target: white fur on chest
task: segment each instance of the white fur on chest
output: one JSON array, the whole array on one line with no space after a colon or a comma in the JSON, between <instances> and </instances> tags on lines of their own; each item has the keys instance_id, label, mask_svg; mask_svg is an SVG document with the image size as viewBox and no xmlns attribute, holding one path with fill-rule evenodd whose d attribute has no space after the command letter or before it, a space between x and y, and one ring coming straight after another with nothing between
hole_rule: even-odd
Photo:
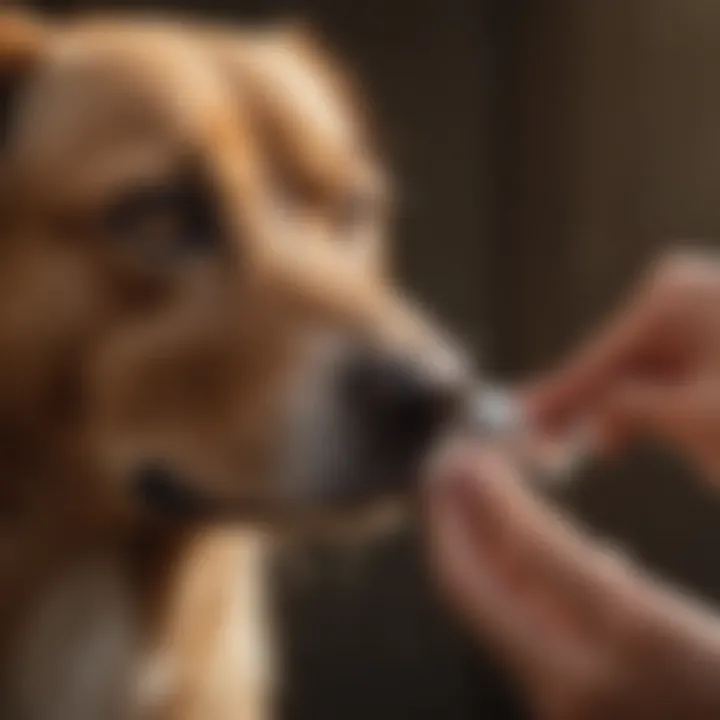
<instances>
[{"instance_id":1,"label":"white fur on chest","mask_svg":"<svg viewBox=\"0 0 720 720\"><path fill-rule=\"evenodd\" d=\"M211 720L261 719L269 717L268 706L273 687L273 664L267 632L265 585L262 580L266 546L257 536L234 533L212 540L207 546L210 553L219 552L226 560L221 603L211 617L216 640L207 649L209 661L203 664L203 678L197 678L193 647L183 649L198 608L192 603L181 613L172 633L158 645L151 648L137 621L135 599L120 562L111 556L97 556L76 564L47 587L46 594L30 611L18 651L11 664L12 672L0 701L1 720L137 720L153 716L181 689L194 688L193 710L187 717ZM201 551L197 570L201 574L209 556Z\"/></svg>"},{"instance_id":2,"label":"white fur on chest","mask_svg":"<svg viewBox=\"0 0 720 720\"><path fill-rule=\"evenodd\" d=\"M132 597L119 565L113 558L101 556L78 563L47 588L45 596L32 608L20 643L7 690L11 720L16 716L22 720L110 720L126 717L137 648L137 637Z\"/></svg>"}]
</instances>

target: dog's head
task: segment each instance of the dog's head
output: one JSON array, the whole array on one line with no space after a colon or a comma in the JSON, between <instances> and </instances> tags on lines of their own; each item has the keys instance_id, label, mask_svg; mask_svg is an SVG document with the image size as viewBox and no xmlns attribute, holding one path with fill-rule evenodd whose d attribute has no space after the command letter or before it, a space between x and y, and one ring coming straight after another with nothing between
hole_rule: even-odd
<instances>
[{"instance_id":1,"label":"dog's head","mask_svg":"<svg viewBox=\"0 0 720 720\"><path fill-rule=\"evenodd\" d=\"M427 442L452 411L465 378L456 355L385 277L383 237L388 211L387 180L361 120L362 110L340 70L303 33L285 28L237 32L150 21L99 21L53 26L23 17L0 18L0 84L2 88L0 286L0 426L9 443L19 441L44 469L54 468L85 502L132 514L142 509L188 515L228 512L283 512L359 503L404 489Z\"/></svg>"}]
</instances>

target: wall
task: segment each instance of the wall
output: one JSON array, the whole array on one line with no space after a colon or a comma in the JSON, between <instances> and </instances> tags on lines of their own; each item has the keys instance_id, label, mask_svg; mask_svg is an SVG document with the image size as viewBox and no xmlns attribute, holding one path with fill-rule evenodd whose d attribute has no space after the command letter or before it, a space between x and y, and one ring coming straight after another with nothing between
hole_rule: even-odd
<instances>
[{"instance_id":1,"label":"wall","mask_svg":"<svg viewBox=\"0 0 720 720\"><path fill-rule=\"evenodd\" d=\"M720 62L720 6L708 0L547 0L540 2L498 2L492 32L497 39L494 138L491 262L497 282L490 322L497 343L493 361L498 371L513 376L547 367L583 336L622 299L645 266L664 248L688 237L715 246L720 235L720 95L717 79ZM720 597L720 573L714 551L720 541L720 509L713 498L688 481L690 473L678 460L651 448L641 448L612 468L597 466L588 471L587 484L564 499L601 530L627 546L656 569L708 596Z\"/></svg>"}]
</instances>

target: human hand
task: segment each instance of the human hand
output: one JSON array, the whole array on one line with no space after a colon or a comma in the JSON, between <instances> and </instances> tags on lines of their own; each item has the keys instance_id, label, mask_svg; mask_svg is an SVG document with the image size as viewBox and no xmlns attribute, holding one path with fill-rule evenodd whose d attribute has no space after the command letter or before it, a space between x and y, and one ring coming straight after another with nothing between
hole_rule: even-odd
<instances>
[{"instance_id":1,"label":"human hand","mask_svg":"<svg viewBox=\"0 0 720 720\"><path fill-rule=\"evenodd\" d=\"M703 719L720 716L720 623L711 613L637 571L631 564L566 521L533 495L509 462L496 450L467 445L444 452L431 471L428 502L431 558L443 592L474 632L492 645L524 689L533 717L550 720Z\"/></svg>"},{"instance_id":2,"label":"human hand","mask_svg":"<svg viewBox=\"0 0 720 720\"><path fill-rule=\"evenodd\" d=\"M561 430L579 419L591 421L595 429L600 450L615 451L636 435L650 435L671 443L685 452L713 477L720 477L720 260L708 255L672 256L657 265L629 302L607 326L561 368L530 388L525 399L531 416L539 428Z\"/></svg>"}]
</instances>

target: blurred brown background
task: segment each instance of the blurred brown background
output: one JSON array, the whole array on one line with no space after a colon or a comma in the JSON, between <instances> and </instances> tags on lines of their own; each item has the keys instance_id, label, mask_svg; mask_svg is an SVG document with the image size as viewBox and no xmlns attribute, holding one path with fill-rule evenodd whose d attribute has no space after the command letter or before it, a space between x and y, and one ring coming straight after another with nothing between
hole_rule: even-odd
<instances>
[{"instance_id":1,"label":"blurred brown background","mask_svg":"<svg viewBox=\"0 0 720 720\"><path fill-rule=\"evenodd\" d=\"M233 19L294 13L310 17L366 79L405 198L398 220L399 269L410 285L483 354L487 367L501 377L514 378L552 363L619 299L640 269L662 245L679 238L709 242L720 235L720 5L712 0L303 0L284 2L280 0L190 0L163 4ZM404 537L372 555L354 587L327 571L315 589L301 588L281 574L279 610L286 630L289 678L286 708L290 720L454 720L515 717L513 698L489 663L470 647L435 604L413 537ZM704 594L720 599L720 505L678 478L686 473L677 462L646 449L614 468L592 468L585 484L563 500L596 527L631 547L644 562ZM53 8L162 6L162 2L88 2L45 2Z\"/></svg>"}]
</instances>

